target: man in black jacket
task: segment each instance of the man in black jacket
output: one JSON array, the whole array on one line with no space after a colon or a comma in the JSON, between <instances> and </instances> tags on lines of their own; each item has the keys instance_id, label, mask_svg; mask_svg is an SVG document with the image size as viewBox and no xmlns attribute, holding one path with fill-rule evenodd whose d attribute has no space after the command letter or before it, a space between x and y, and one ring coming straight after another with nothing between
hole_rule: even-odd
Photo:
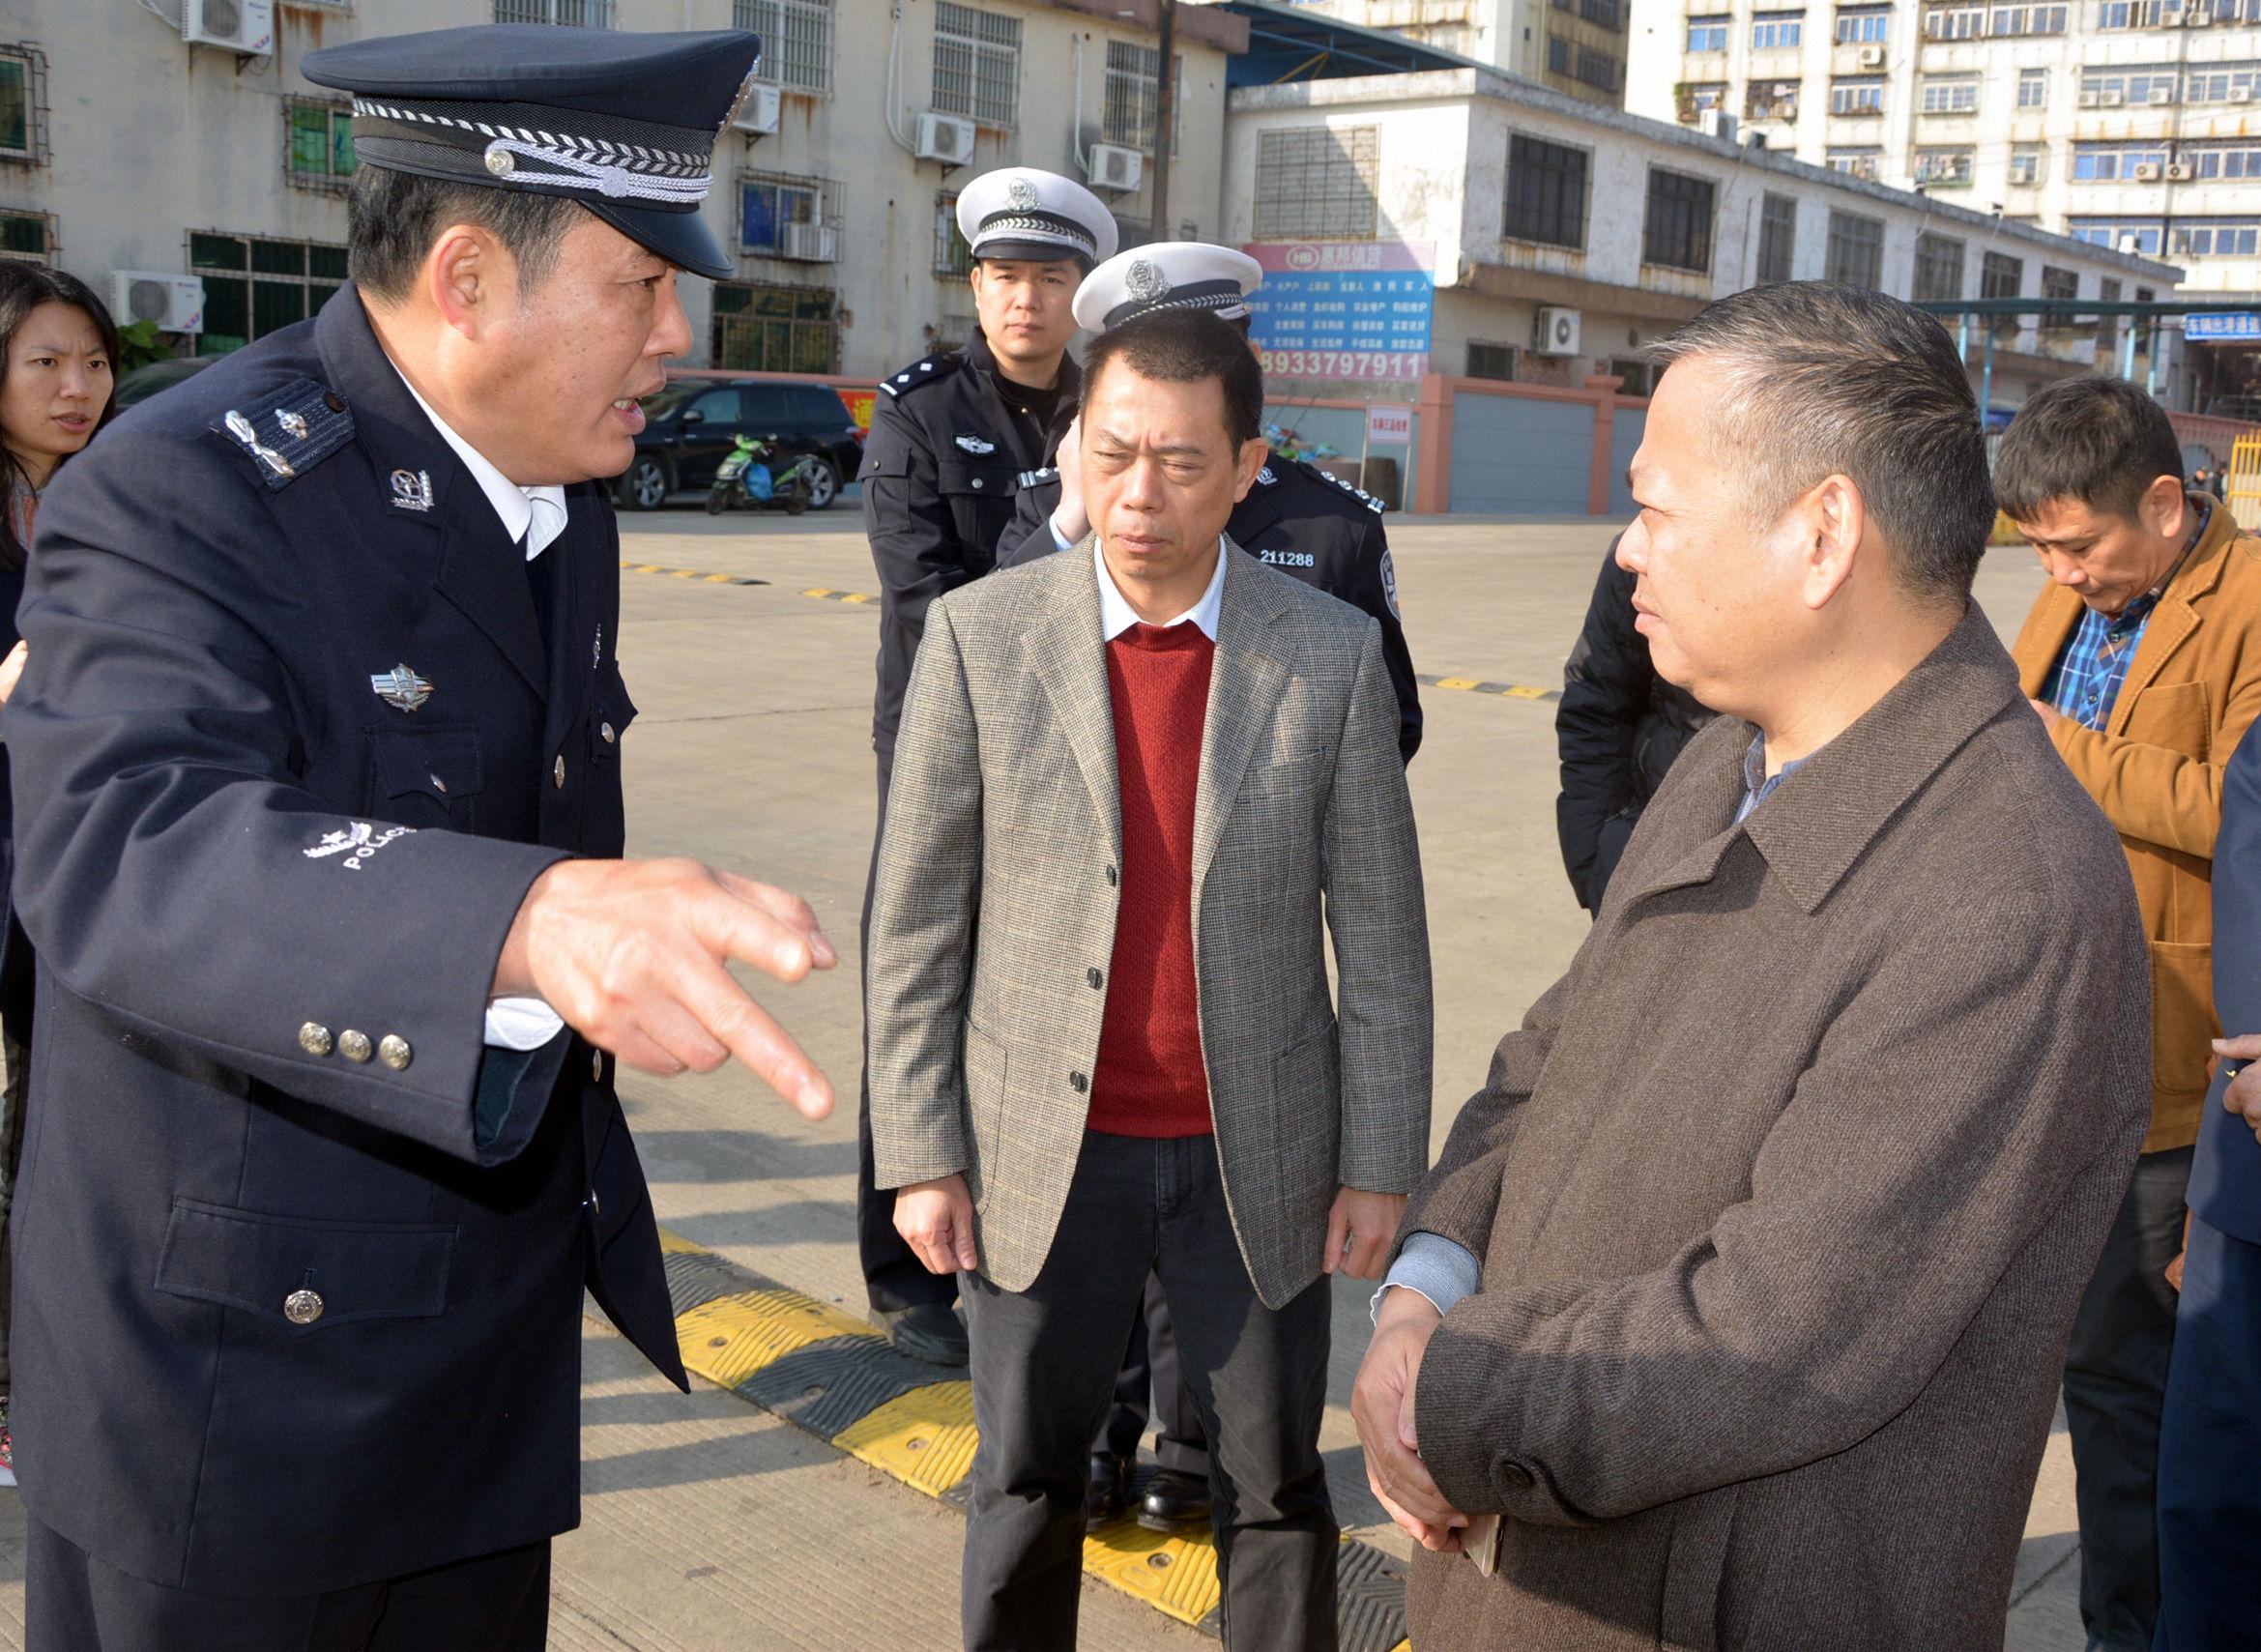
<instances>
[{"instance_id":1,"label":"man in black jacket","mask_svg":"<svg viewBox=\"0 0 2261 1652\"><path fill-rule=\"evenodd\" d=\"M1583 627L1565 669L1565 685L1556 719L1562 788L1556 805L1558 835L1570 881L1582 908L1597 914L1608 883L1641 813L1684 745L1714 715L1691 695L1655 674L1646 641L1635 627L1632 601L1637 576L1618 565L1614 538L1598 579Z\"/></svg>"}]
</instances>

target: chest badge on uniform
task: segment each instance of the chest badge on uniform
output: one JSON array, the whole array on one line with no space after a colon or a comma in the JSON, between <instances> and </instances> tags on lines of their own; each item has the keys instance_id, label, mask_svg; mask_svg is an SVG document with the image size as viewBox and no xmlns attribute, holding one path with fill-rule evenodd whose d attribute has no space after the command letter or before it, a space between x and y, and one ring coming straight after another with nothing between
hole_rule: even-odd
<instances>
[{"instance_id":1,"label":"chest badge on uniform","mask_svg":"<svg viewBox=\"0 0 2261 1652\"><path fill-rule=\"evenodd\" d=\"M422 707L431 697L433 685L405 664L398 664L388 673L372 675L369 681L372 690L382 699L403 711L412 712Z\"/></svg>"},{"instance_id":2,"label":"chest badge on uniform","mask_svg":"<svg viewBox=\"0 0 2261 1652\"><path fill-rule=\"evenodd\" d=\"M977 456L987 456L997 451L995 444L977 436L961 434L954 438L955 445L968 453Z\"/></svg>"},{"instance_id":3,"label":"chest badge on uniform","mask_svg":"<svg viewBox=\"0 0 2261 1652\"><path fill-rule=\"evenodd\" d=\"M411 472L405 469L395 469L391 478L392 503L396 507L424 513L432 508L434 498L428 472Z\"/></svg>"}]
</instances>

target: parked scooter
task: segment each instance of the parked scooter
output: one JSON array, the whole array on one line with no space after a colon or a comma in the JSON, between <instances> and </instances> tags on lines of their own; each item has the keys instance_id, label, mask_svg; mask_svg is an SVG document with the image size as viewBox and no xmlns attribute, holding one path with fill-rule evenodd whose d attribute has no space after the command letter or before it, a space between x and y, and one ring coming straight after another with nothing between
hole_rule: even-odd
<instances>
[{"instance_id":1,"label":"parked scooter","mask_svg":"<svg viewBox=\"0 0 2261 1652\"><path fill-rule=\"evenodd\" d=\"M807 454L775 471L767 461L772 450L769 444L747 433L736 436L732 451L722 459L705 504L710 516L735 508L782 508L794 516L804 512L814 492L809 471L812 460Z\"/></svg>"}]
</instances>

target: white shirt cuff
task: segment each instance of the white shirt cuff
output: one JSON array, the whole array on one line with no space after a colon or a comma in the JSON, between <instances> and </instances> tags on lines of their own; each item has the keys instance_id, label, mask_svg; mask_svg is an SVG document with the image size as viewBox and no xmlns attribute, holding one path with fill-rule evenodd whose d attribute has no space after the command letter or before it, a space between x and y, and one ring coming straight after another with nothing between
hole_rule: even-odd
<instances>
[{"instance_id":1,"label":"white shirt cuff","mask_svg":"<svg viewBox=\"0 0 2261 1652\"><path fill-rule=\"evenodd\" d=\"M502 997L491 1000L485 1014L484 1043L488 1046L523 1052L542 1048L565 1027L561 1017L541 998L528 997Z\"/></svg>"},{"instance_id":2,"label":"white shirt cuff","mask_svg":"<svg viewBox=\"0 0 2261 1652\"><path fill-rule=\"evenodd\" d=\"M1056 517L1047 517L1047 527L1058 550L1065 551L1073 548L1076 542L1065 536L1058 525Z\"/></svg>"}]
</instances>

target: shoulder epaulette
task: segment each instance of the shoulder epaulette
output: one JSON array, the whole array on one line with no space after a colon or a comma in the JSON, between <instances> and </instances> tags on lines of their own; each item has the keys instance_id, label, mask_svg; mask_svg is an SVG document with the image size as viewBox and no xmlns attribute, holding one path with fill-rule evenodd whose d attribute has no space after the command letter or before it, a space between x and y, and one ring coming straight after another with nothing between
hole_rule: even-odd
<instances>
[{"instance_id":1,"label":"shoulder epaulette","mask_svg":"<svg viewBox=\"0 0 2261 1652\"><path fill-rule=\"evenodd\" d=\"M921 386L946 377L958 370L963 363L963 356L955 351L924 359L882 380L878 388L895 398Z\"/></svg>"},{"instance_id":2,"label":"shoulder epaulette","mask_svg":"<svg viewBox=\"0 0 2261 1652\"><path fill-rule=\"evenodd\" d=\"M1017 478L1017 486L1023 490L1049 484L1058 480L1060 474L1057 467L1045 467L1021 472Z\"/></svg>"},{"instance_id":3,"label":"shoulder epaulette","mask_svg":"<svg viewBox=\"0 0 2261 1652\"><path fill-rule=\"evenodd\" d=\"M220 415L211 427L247 452L267 489L277 492L353 441L356 427L345 399L311 379L300 379Z\"/></svg>"},{"instance_id":4,"label":"shoulder epaulette","mask_svg":"<svg viewBox=\"0 0 2261 1652\"><path fill-rule=\"evenodd\" d=\"M1325 482L1351 496L1377 514L1385 512L1385 507L1382 502L1355 485L1343 480L1308 461L1298 459L1296 465L1316 479Z\"/></svg>"}]
</instances>

